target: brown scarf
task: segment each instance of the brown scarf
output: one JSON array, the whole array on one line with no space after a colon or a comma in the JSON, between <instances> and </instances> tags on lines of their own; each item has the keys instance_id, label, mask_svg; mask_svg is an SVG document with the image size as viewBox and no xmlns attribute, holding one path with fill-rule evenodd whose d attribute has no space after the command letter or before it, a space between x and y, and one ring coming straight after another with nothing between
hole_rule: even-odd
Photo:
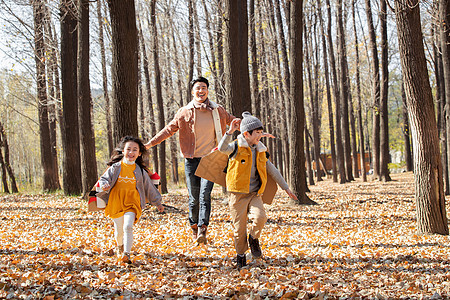
<instances>
[{"instance_id":1,"label":"brown scarf","mask_svg":"<svg viewBox=\"0 0 450 300\"><path fill-rule=\"evenodd\" d=\"M207 99L203 102L199 102L195 100L193 100L193 104L194 108L199 109L201 110L199 111L211 111L214 109L211 106L209 99Z\"/></svg>"}]
</instances>

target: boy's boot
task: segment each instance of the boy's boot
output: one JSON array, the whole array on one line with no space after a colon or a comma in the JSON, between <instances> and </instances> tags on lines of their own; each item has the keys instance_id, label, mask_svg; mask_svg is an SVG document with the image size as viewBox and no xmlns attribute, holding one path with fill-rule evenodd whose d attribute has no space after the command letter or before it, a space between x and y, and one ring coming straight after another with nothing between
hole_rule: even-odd
<instances>
[{"instance_id":1,"label":"boy's boot","mask_svg":"<svg viewBox=\"0 0 450 300\"><path fill-rule=\"evenodd\" d=\"M198 230L197 243L200 244L202 243L205 244L207 243L206 232L207 234L207 227L206 225L202 225L202 226L198 228Z\"/></svg>"},{"instance_id":2,"label":"boy's boot","mask_svg":"<svg viewBox=\"0 0 450 300\"><path fill-rule=\"evenodd\" d=\"M193 241L195 242L197 241L198 233L198 228L197 224L193 224L195 225L191 225L192 235Z\"/></svg>"},{"instance_id":3,"label":"boy's boot","mask_svg":"<svg viewBox=\"0 0 450 300\"><path fill-rule=\"evenodd\" d=\"M243 267L245 267L247 265L246 262L246 256L245 254L241 255L237 254L237 268L240 269Z\"/></svg>"},{"instance_id":4,"label":"boy's boot","mask_svg":"<svg viewBox=\"0 0 450 300\"><path fill-rule=\"evenodd\" d=\"M259 240L258 239L254 239L249 233L249 244L253 258L259 258L262 256L262 252L259 244Z\"/></svg>"}]
</instances>

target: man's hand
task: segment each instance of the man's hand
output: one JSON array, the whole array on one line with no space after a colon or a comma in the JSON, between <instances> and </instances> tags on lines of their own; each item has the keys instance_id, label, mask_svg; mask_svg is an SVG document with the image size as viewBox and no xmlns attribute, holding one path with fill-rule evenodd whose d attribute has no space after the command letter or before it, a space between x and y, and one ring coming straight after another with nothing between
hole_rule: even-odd
<instances>
[{"instance_id":1,"label":"man's hand","mask_svg":"<svg viewBox=\"0 0 450 300\"><path fill-rule=\"evenodd\" d=\"M162 213L163 211L164 213L164 206L161 204L157 206L158 211Z\"/></svg>"}]
</instances>

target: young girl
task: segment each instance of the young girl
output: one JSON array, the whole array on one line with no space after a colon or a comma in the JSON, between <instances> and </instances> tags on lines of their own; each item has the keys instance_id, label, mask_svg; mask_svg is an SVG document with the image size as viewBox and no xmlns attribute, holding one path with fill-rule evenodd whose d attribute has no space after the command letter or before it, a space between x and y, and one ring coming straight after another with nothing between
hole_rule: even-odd
<instances>
[{"instance_id":1,"label":"young girl","mask_svg":"<svg viewBox=\"0 0 450 300\"><path fill-rule=\"evenodd\" d=\"M114 235L117 243L117 251L122 262L130 262L130 256L133 240L133 224L137 222L140 217L147 200L152 204L156 206L161 213L165 210L161 202L161 195L153 184L148 174L148 169L144 164L142 156L147 150L140 139L130 136L125 136L120 142L118 146L113 152L111 159L107 164L109 167L99 180L99 187L104 191L97 196L105 200L107 204L105 210L105 215L113 219L115 231Z\"/></svg>"}]
</instances>

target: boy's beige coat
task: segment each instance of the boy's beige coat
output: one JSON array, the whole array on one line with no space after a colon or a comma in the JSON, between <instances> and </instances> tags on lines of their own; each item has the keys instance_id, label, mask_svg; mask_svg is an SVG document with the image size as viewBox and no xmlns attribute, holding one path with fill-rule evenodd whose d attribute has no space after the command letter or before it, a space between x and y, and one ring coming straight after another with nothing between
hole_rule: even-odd
<instances>
[{"instance_id":1,"label":"boy's beige coat","mask_svg":"<svg viewBox=\"0 0 450 300\"><path fill-rule=\"evenodd\" d=\"M195 175L213 182L226 187L226 174L223 170L227 167L228 156L216 149L206 156L202 158L195 173ZM278 187L276 183L271 176L267 172L267 182L263 194L262 199L265 204L272 204L275 195Z\"/></svg>"}]
</instances>

